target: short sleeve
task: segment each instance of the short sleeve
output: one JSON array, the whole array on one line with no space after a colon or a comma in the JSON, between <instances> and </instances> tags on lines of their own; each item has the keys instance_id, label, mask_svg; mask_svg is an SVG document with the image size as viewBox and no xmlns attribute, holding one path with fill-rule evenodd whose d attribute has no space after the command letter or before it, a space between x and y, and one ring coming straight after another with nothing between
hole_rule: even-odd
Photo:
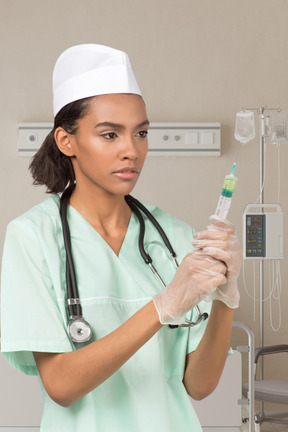
<instances>
[{"instance_id":1,"label":"short sleeve","mask_svg":"<svg viewBox=\"0 0 288 432\"><path fill-rule=\"evenodd\" d=\"M33 223L26 223L15 220L9 224L7 229L2 262L1 287L1 351L11 365L26 374L37 374L37 369L32 352L67 352L73 349L66 333L65 317L60 309L51 276L48 269L45 253L45 248L39 239L39 233ZM60 271L55 267L55 272Z\"/></svg>"}]
</instances>

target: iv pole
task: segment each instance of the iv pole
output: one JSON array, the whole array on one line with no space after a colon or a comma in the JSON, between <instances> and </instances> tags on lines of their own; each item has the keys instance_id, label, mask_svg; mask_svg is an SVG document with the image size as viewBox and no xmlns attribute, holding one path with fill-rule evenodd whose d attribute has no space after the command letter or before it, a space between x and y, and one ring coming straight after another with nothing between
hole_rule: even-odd
<instances>
[{"instance_id":1,"label":"iv pole","mask_svg":"<svg viewBox=\"0 0 288 432\"><path fill-rule=\"evenodd\" d=\"M260 178L260 186L259 203L262 204L264 203L264 172L265 168L264 163L264 156L266 136L265 135L265 117L264 112L266 108L262 107L259 109L260 119L260 164L259 168ZM263 289L264 271L263 260L260 260L259 265L259 287L260 293L259 300L260 298L259 317L260 326L259 329L259 342L261 347L265 346L264 345L264 320ZM259 368L259 377L262 381L264 377L264 367L263 356L261 356ZM261 405L261 414L263 411L263 402ZM263 212L263 209L260 210Z\"/></svg>"},{"instance_id":2,"label":"iv pole","mask_svg":"<svg viewBox=\"0 0 288 432\"><path fill-rule=\"evenodd\" d=\"M259 173L260 177L259 178L260 185L259 202L260 204L264 204L264 184L265 172L264 155L266 142L266 138L271 134L270 125L265 122L266 118L265 111L279 111L279 108L268 108L266 105L265 107L255 108L245 108L245 110L253 111L257 111L260 117L260 134L259 141L260 147L259 156L260 160ZM264 345L264 319L263 306L264 292L263 294L264 287L263 283L264 277L264 271L263 260L259 260L259 300L260 298L259 319L260 324L259 331L259 343L261 347ZM259 368L260 374L260 379L263 379L263 359L261 356ZM263 209L260 210L263 212Z\"/></svg>"},{"instance_id":3,"label":"iv pole","mask_svg":"<svg viewBox=\"0 0 288 432\"><path fill-rule=\"evenodd\" d=\"M264 184L265 172L264 155L266 142L266 138L269 136L271 131L269 129L270 125L265 124L266 115L264 114L265 110L270 111L280 110L278 108L259 107L261 108L244 108L251 111L257 111L260 117L260 135L259 139L260 149L259 155L260 159L259 169L260 179L259 178L260 184L259 203L264 205ZM264 347L264 306L263 302L264 296L264 266L263 260L259 260L259 327L259 343L260 347ZM259 361L259 379L262 380L264 379L264 360L262 355ZM264 409L264 404L262 400L260 403L260 414L262 417ZM263 207L260 211L263 212Z\"/></svg>"}]
</instances>

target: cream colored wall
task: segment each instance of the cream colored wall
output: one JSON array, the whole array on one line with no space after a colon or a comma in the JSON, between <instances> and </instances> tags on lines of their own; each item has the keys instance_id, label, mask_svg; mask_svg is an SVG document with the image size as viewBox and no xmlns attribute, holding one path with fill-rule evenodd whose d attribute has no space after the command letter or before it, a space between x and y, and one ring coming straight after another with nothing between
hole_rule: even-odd
<instances>
[{"instance_id":1,"label":"cream colored wall","mask_svg":"<svg viewBox=\"0 0 288 432\"><path fill-rule=\"evenodd\" d=\"M243 107L255 107L266 106L288 108L287 72L288 68L288 0L99 0L39 0L0 0L0 52L1 56L0 81L0 122L1 126L0 147L0 181L2 198L0 240L2 246L7 222L45 197L44 189L32 187L28 171L29 159L16 156L17 122L47 122L52 120L51 74L57 56L70 45L92 42L109 45L128 52L147 104L150 122L220 122L222 126L222 157L166 158L149 157L135 193L138 197L154 203L190 223L198 230L205 228L210 214L214 211L223 180L238 153L237 174L239 181L229 216L241 237L242 212L246 203L255 202L259 189L259 151L257 139L242 150L233 137L235 113ZM265 331L267 343L288 342L287 257L282 263L282 328L277 334L270 329L268 305L265 308ZM269 145L265 189L265 201L274 202L277 195L277 149ZM287 203L288 175L285 171L288 149L283 147L281 151L281 201L285 217L285 249L288 256ZM240 288L242 293L241 308L235 312L235 319L243 321L257 331L258 322L252 323L253 305L243 289L242 277L240 277ZM282 359L274 375L284 376L287 365ZM241 334L235 333L233 343L244 342ZM249 265L247 275L248 284L253 282Z\"/></svg>"}]
</instances>

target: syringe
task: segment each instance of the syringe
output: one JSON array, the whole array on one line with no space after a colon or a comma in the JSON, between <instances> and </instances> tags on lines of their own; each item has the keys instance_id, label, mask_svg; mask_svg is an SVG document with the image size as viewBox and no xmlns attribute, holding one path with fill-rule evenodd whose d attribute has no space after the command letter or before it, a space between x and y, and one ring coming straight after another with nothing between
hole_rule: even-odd
<instances>
[{"instance_id":1,"label":"syringe","mask_svg":"<svg viewBox=\"0 0 288 432\"><path fill-rule=\"evenodd\" d=\"M216 210L215 215L222 219L226 219L228 214L229 209L231 204L233 192L234 192L236 185L238 179L234 176L235 166L236 166L236 162L235 161L231 170L230 174L226 175L225 178L222 190L217 206Z\"/></svg>"}]
</instances>

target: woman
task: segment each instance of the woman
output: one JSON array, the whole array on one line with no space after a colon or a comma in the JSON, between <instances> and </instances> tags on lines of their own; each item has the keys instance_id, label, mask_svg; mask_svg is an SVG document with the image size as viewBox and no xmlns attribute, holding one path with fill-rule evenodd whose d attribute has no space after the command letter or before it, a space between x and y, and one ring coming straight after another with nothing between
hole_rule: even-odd
<instances>
[{"instance_id":1,"label":"woman","mask_svg":"<svg viewBox=\"0 0 288 432\"><path fill-rule=\"evenodd\" d=\"M70 48L60 56L55 66L53 79L55 123L53 129L32 161L30 168L36 184L44 184L52 195L47 199L10 223L7 230L2 267L2 352L11 364L27 374L39 374L43 391L43 410L41 431L134 431L200 431L201 427L189 399L201 399L211 393L218 383L228 352L233 312L239 301L237 282L240 264L240 250L233 226L225 221L210 220L215 228L194 235L190 227L155 207L145 205L163 228L175 249L180 266L177 271L160 235L144 214L145 228L144 246L167 287L163 286L143 260L138 250L139 221L124 199L133 189L141 172L148 149L147 137L149 125L145 105L126 54L104 46L89 44ZM76 276L84 317L92 327L92 338L84 343L74 343L67 329L66 258L59 210L60 199L57 194L63 192L68 184L72 190L67 212ZM187 320L197 321L197 303L205 317L210 318L191 328L177 327Z\"/></svg>"}]
</instances>

